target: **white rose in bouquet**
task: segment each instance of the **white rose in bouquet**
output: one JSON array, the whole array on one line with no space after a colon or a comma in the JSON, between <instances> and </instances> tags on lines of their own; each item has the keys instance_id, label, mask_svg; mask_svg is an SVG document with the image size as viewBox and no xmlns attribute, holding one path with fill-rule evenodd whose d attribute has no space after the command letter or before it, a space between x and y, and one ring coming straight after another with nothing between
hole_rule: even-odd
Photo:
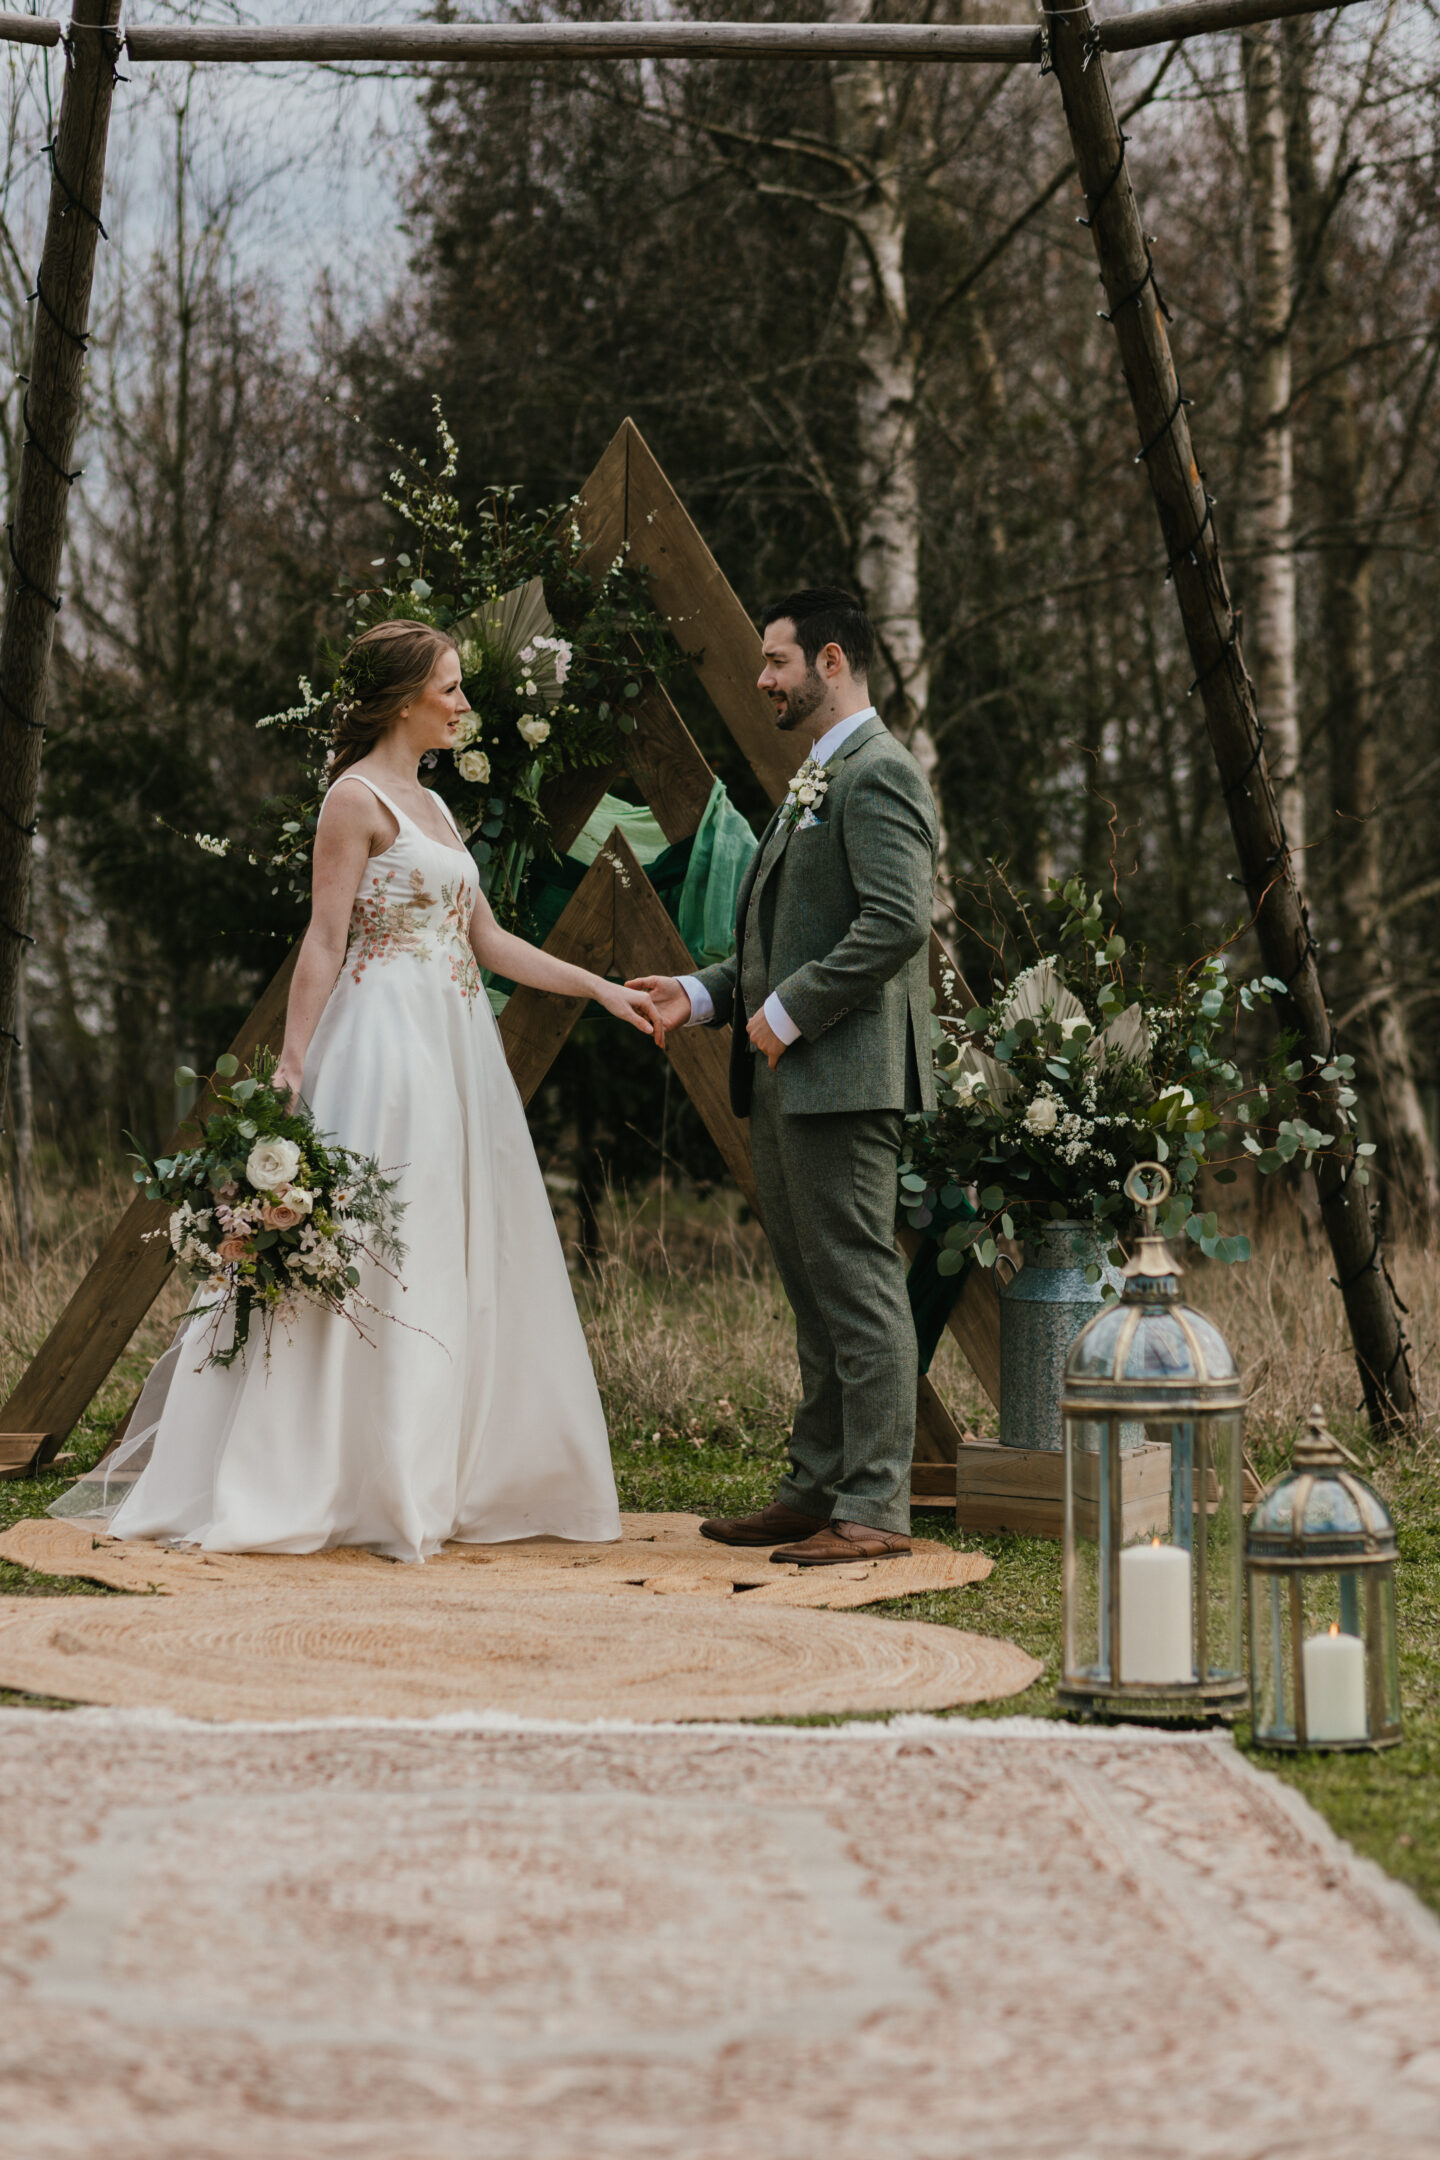
<instances>
[{"instance_id":1,"label":"white rose in bouquet","mask_svg":"<svg viewBox=\"0 0 1440 2160\"><path fill-rule=\"evenodd\" d=\"M291 1185L285 1188L278 1196L281 1204L294 1211L299 1218L308 1217L313 1211L315 1203L315 1194L302 1186Z\"/></svg>"},{"instance_id":2,"label":"white rose in bouquet","mask_svg":"<svg viewBox=\"0 0 1440 2160\"><path fill-rule=\"evenodd\" d=\"M470 749L457 754L455 761L457 770L463 778L470 782L483 785L489 782L491 770L489 756L481 751Z\"/></svg>"},{"instance_id":3,"label":"white rose in bouquet","mask_svg":"<svg viewBox=\"0 0 1440 2160\"><path fill-rule=\"evenodd\" d=\"M277 1191L291 1184L300 1165L300 1149L293 1140L279 1139L257 1139L246 1162L246 1175L253 1188L262 1191Z\"/></svg>"},{"instance_id":4,"label":"white rose in bouquet","mask_svg":"<svg viewBox=\"0 0 1440 2160\"><path fill-rule=\"evenodd\" d=\"M1058 1110L1054 1100L1045 1096L1036 1096L1028 1106L1024 1114L1023 1123L1028 1130L1036 1134L1052 1132L1058 1123Z\"/></svg>"},{"instance_id":5,"label":"white rose in bouquet","mask_svg":"<svg viewBox=\"0 0 1440 2160\"><path fill-rule=\"evenodd\" d=\"M548 720L536 717L522 719L517 724L519 732L526 743L532 747L539 747L547 740L551 731L551 726Z\"/></svg>"}]
</instances>

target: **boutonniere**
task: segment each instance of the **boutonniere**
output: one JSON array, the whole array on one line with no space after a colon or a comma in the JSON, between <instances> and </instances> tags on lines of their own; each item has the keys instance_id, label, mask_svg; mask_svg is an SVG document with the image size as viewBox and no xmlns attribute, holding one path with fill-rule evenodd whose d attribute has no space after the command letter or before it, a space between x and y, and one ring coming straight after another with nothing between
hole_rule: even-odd
<instances>
[{"instance_id":1,"label":"boutonniere","mask_svg":"<svg viewBox=\"0 0 1440 2160\"><path fill-rule=\"evenodd\" d=\"M812 757L806 759L792 780L782 807L782 817L789 828L802 830L815 827L820 821L816 812L828 789L828 776L824 767Z\"/></svg>"}]
</instances>

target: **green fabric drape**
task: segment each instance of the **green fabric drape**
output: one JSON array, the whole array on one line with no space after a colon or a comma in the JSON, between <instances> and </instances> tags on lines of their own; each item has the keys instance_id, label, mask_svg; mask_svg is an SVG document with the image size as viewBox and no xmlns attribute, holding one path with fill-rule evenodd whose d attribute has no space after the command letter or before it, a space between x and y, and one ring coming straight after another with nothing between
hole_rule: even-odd
<instances>
[{"instance_id":1,"label":"green fabric drape","mask_svg":"<svg viewBox=\"0 0 1440 2160\"><path fill-rule=\"evenodd\" d=\"M528 935L536 944L545 942L590 866L617 827L643 868L698 966L725 958L734 947L734 915L739 886L756 842L749 824L732 805L722 783L716 779L696 835L671 846L650 809L605 794L564 857L542 857L531 864L523 886L523 899ZM494 977L486 986L493 1011L502 1013L514 985Z\"/></svg>"}]
</instances>

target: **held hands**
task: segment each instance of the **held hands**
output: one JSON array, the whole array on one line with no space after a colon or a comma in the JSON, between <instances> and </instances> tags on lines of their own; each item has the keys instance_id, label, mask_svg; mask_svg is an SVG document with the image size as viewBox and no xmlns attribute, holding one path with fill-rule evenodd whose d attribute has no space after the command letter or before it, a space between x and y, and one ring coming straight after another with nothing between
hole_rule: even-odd
<instances>
[{"instance_id":1,"label":"held hands","mask_svg":"<svg viewBox=\"0 0 1440 2160\"><path fill-rule=\"evenodd\" d=\"M606 981L596 993L596 999L606 1010L645 1033L653 1036L658 1046L664 1048L666 1022L656 1003L647 993L645 984L618 985Z\"/></svg>"},{"instance_id":2,"label":"held hands","mask_svg":"<svg viewBox=\"0 0 1440 2160\"><path fill-rule=\"evenodd\" d=\"M658 1046L663 1048L666 1034L687 1025L691 1017L690 997L676 977L648 976L633 979L626 984L626 991L644 994L649 1009L658 1023L656 1037Z\"/></svg>"}]
</instances>

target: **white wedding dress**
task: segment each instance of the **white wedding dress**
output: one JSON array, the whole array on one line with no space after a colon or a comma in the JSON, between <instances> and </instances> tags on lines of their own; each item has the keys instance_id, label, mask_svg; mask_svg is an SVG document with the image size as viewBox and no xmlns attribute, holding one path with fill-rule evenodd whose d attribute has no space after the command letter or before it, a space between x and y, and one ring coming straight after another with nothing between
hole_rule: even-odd
<instances>
[{"instance_id":1,"label":"white wedding dress","mask_svg":"<svg viewBox=\"0 0 1440 2160\"><path fill-rule=\"evenodd\" d=\"M258 1325L242 1360L227 1368L204 1364L214 1321L194 1316L152 1372L120 1449L53 1512L107 1516L117 1537L182 1541L215 1551L307 1552L349 1545L416 1562L451 1540L492 1543L542 1534L591 1542L621 1534L605 1424L545 1186L468 936L479 875L467 850L431 839L372 783L355 774L391 812L399 831L390 848L371 858L354 904L345 966L317 1027L305 1066L304 1093L321 1131L400 1175L403 1288L379 1266L365 1269L362 1291L382 1312L364 1315L367 1340L347 1320L305 1304L288 1331L276 1324L268 1364Z\"/></svg>"}]
</instances>

